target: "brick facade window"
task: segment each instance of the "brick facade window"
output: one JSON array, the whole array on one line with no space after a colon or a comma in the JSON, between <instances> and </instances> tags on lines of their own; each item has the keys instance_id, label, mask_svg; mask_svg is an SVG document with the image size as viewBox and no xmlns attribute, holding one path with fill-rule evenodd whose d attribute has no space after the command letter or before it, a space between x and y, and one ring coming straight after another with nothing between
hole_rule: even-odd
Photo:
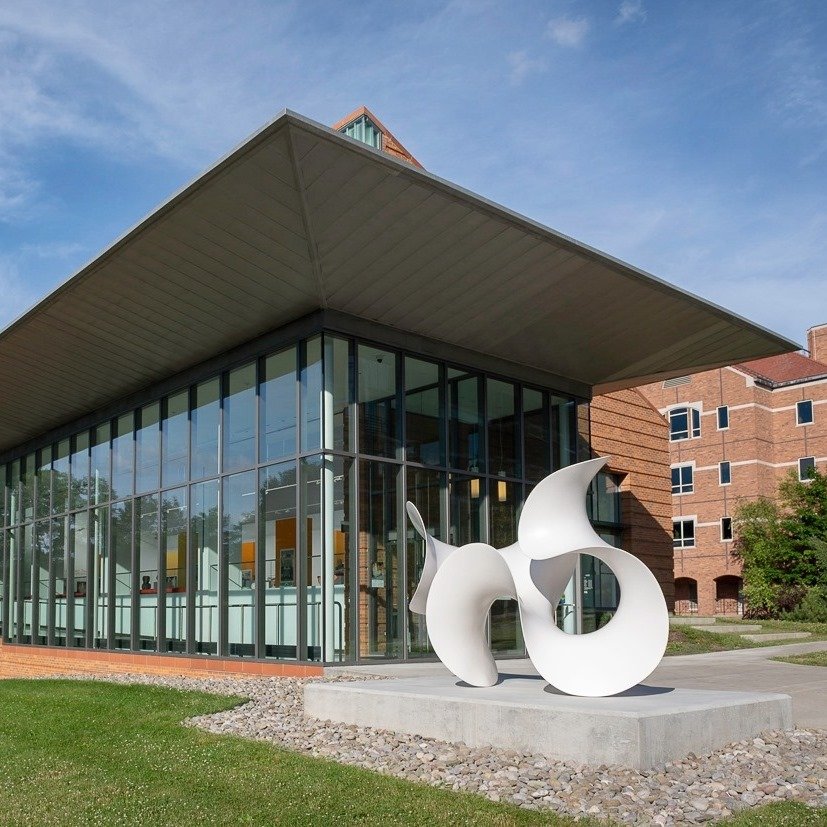
<instances>
[{"instance_id":1,"label":"brick facade window","mask_svg":"<svg viewBox=\"0 0 827 827\"><path fill-rule=\"evenodd\" d=\"M676 441L700 437L701 432L700 417L700 413L699 409L692 407L680 407L669 410L670 441Z\"/></svg>"},{"instance_id":2,"label":"brick facade window","mask_svg":"<svg viewBox=\"0 0 827 827\"><path fill-rule=\"evenodd\" d=\"M729 407L725 405L723 406L719 406L716 411L717 415L717 430L724 430L729 428Z\"/></svg>"},{"instance_id":3,"label":"brick facade window","mask_svg":"<svg viewBox=\"0 0 827 827\"><path fill-rule=\"evenodd\" d=\"M694 492L694 467L690 463L685 465L675 466L671 468L671 482L673 495L688 494Z\"/></svg>"},{"instance_id":4,"label":"brick facade window","mask_svg":"<svg viewBox=\"0 0 827 827\"><path fill-rule=\"evenodd\" d=\"M686 548L695 546L695 522L694 518L673 521L673 548Z\"/></svg>"},{"instance_id":5,"label":"brick facade window","mask_svg":"<svg viewBox=\"0 0 827 827\"><path fill-rule=\"evenodd\" d=\"M796 403L796 421L797 425L803 425L812 424L814 420L813 408L813 404L812 400L804 400Z\"/></svg>"},{"instance_id":6,"label":"brick facade window","mask_svg":"<svg viewBox=\"0 0 827 827\"><path fill-rule=\"evenodd\" d=\"M798 460L798 468L799 480L802 481L808 480L815 469L815 457L805 457Z\"/></svg>"},{"instance_id":7,"label":"brick facade window","mask_svg":"<svg viewBox=\"0 0 827 827\"><path fill-rule=\"evenodd\" d=\"M731 541L733 537L732 517L722 517L720 522L721 524L721 541Z\"/></svg>"},{"instance_id":8,"label":"brick facade window","mask_svg":"<svg viewBox=\"0 0 827 827\"><path fill-rule=\"evenodd\" d=\"M728 461L723 461L719 463L719 485L729 485L731 482L731 463Z\"/></svg>"}]
</instances>

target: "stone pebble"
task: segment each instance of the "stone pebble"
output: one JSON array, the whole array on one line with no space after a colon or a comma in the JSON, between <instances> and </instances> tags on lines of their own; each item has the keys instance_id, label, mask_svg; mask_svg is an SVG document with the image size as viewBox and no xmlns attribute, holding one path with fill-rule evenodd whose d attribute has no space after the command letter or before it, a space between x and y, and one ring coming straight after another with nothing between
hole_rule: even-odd
<instances>
[{"instance_id":1,"label":"stone pebble","mask_svg":"<svg viewBox=\"0 0 827 827\"><path fill-rule=\"evenodd\" d=\"M611 819L622 824L650 824L665 827L713 822L744 809L777 801L794 800L816 807L827 807L827 730L798 729L763 733L761 737L734 743L706 755L693 755L644 771L614 766L590 766L555 760L549 756L489 748L476 748L378 729L334 723L303 716L303 684L312 681L349 681L382 678L346 675L309 679L291 678L189 677L116 674L91 678L121 683L137 683L244 697L250 699L232 710L190 719L184 723L217 734L230 734L266 742L314 757L321 757L412 781L480 794L493 801L507 801L524 808L598 819Z\"/></svg>"}]
</instances>

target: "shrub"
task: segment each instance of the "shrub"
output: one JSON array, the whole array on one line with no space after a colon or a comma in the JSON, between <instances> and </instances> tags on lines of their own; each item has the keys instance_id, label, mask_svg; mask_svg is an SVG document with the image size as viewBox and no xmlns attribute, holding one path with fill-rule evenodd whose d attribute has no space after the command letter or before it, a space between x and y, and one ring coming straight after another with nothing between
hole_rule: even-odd
<instances>
[{"instance_id":1,"label":"shrub","mask_svg":"<svg viewBox=\"0 0 827 827\"><path fill-rule=\"evenodd\" d=\"M771 583L765 574L761 569L756 569L751 572L750 578L744 584L743 590L745 606L744 617L748 619L766 619L775 615L777 611L776 602L778 587Z\"/></svg>"},{"instance_id":2,"label":"shrub","mask_svg":"<svg viewBox=\"0 0 827 827\"><path fill-rule=\"evenodd\" d=\"M827 623L827 590L823 587L811 587L806 593L798 605L790 611L782 613L783 619L800 622Z\"/></svg>"}]
</instances>

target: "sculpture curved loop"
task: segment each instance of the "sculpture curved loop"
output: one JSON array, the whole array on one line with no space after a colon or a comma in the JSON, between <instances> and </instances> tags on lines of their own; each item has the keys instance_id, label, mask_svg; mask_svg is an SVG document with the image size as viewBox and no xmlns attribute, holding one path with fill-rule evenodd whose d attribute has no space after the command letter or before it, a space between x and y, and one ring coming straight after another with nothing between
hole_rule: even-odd
<instances>
[{"instance_id":1,"label":"sculpture curved loop","mask_svg":"<svg viewBox=\"0 0 827 827\"><path fill-rule=\"evenodd\" d=\"M429 637L437 655L453 673L471 685L490 686L497 682L496 666L485 637L485 624L491 604L497 598L517 597L527 652L537 670L550 684L569 694L597 697L622 692L649 676L662 657L668 638L668 613L661 589L650 569L632 555L601 540L589 522L585 502L588 484L609 458L599 458L561 469L540 482L527 498L519 523L517 544L499 550L479 542L458 548L444 543L429 535L415 506L406 504L411 521L426 543L426 557L422 577L410 605L412 611L426 614ZM579 554L590 554L610 566L620 584L621 596L617 612L606 626L588 635L568 635L556 626L556 607L576 569Z\"/></svg>"}]
</instances>

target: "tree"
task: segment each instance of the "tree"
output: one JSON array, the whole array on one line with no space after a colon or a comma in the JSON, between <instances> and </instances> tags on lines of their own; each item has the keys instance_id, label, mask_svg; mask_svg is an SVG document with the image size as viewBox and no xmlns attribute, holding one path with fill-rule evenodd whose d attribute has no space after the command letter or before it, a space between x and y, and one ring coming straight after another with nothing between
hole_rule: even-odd
<instances>
[{"instance_id":1,"label":"tree","mask_svg":"<svg viewBox=\"0 0 827 827\"><path fill-rule=\"evenodd\" d=\"M810 604L827 598L827 475L814 470L807 481L799 481L793 472L779 483L778 503L764 498L739 504L734 515L735 540L733 554L743 562L744 592L748 613L754 616L770 616L795 607L806 598Z\"/></svg>"}]
</instances>

